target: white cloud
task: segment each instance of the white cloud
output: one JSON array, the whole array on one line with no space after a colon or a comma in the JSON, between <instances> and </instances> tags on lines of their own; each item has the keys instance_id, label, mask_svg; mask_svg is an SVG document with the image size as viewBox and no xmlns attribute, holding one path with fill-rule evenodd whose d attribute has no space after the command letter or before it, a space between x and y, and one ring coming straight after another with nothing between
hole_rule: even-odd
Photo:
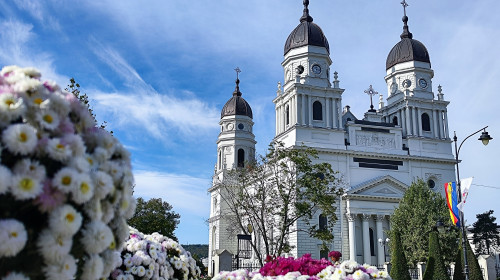
<instances>
[{"instance_id":1,"label":"white cloud","mask_svg":"<svg viewBox=\"0 0 500 280\"><path fill-rule=\"evenodd\" d=\"M207 190L211 183L209 179L193 177L192 176L166 173L145 171L134 171L136 185L134 191L134 197L153 198L161 198L173 206L173 210L182 215L195 215L199 217L205 217L209 212L209 205L210 201L207 194Z\"/></svg>"},{"instance_id":2,"label":"white cloud","mask_svg":"<svg viewBox=\"0 0 500 280\"><path fill-rule=\"evenodd\" d=\"M35 46L31 46L31 42L35 40L37 35L32 31L33 25L24 23L16 20L5 20L0 22L0 65L17 65L23 67L36 67L41 71L44 79L48 79L55 80L58 84L63 85L70 79L56 72L52 56L45 52L41 51Z\"/></svg>"},{"instance_id":3,"label":"white cloud","mask_svg":"<svg viewBox=\"0 0 500 280\"><path fill-rule=\"evenodd\" d=\"M46 4L40 1L24 0L14 0L14 3L20 8L25 10L34 18L40 22L42 26L47 27L53 30L60 31L61 27L58 21L51 14L46 12Z\"/></svg>"}]
</instances>

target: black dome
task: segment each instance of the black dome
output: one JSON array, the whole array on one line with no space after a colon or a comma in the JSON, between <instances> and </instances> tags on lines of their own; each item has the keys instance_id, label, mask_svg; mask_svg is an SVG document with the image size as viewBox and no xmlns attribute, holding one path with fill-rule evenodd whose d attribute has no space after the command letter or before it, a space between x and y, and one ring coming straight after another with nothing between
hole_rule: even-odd
<instances>
[{"instance_id":1,"label":"black dome","mask_svg":"<svg viewBox=\"0 0 500 280\"><path fill-rule=\"evenodd\" d=\"M401 37L401 41L399 42L393 47L388 55L386 62L386 69L388 69L399 63L411 61L418 61L423 62L430 63L430 59L429 54L424 44L417 40L413 39L413 35L409 32L407 22L409 18L405 16L403 19L404 25L403 32L400 37Z\"/></svg>"},{"instance_id":2,"label":"black dome","mask_svg":"<svg viewBox=\"0 0 500 280\"><path fill-rule=\"evenodd\" d=\"M226 116L238 115L247 116L251 118L253 118L252 111L250 106L247 102L246 100L241 97L242 93L239 90L239 79L237 79L236 82L236 88L234 92L233 93L233 97L227 101L223 108L221 112L221 119Z\"/></svg>"},{"instance_id":3,"label":"black dome","mask_svg":"<svg viewBox=\"0 0 500 280\"><path fill-rule=\"evenodd\" d=\"M300 20L300 24L291 32L286 41L284 48L284 56L292 49L297 48L304 46L310 45L322 47L326 48L326 49L329 54L329 45L328 41L320 27L317 24L313 23L313 18L309 14L308 7L309 1L304 1L304 13Z\"/></svg>"}]
</instances>

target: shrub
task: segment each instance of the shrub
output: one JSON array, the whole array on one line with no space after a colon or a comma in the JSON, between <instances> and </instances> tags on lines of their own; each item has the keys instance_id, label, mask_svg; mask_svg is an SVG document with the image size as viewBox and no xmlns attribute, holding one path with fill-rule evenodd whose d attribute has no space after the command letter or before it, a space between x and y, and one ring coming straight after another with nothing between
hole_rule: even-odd
<instances>
[{"instance_id":1,"label":"shrub","mask_svg":"<svg viewBox=\"0 0 500 280\"><path fill-rule=\"evenodd\" d=\"M391 257L392 267L390 273L393 279L398 280L411 280L408 267L406 258L402 247L401 240L399 232L395 230L393 234L392 240L394 240L393 246L391 248Z\"/></svg>"},{"instance_id":2,"label":"shrub","mask_svg":"<svg viewBox=\"0 0 500 280\"><path fill-rule=\"evenodd\" d=\"M438 237L438 232L432 230L429 234L429 254L425 272L423 278L425 280L449 280L444 262L443 256L440 249Z\"/></svg>"}]
</instances>

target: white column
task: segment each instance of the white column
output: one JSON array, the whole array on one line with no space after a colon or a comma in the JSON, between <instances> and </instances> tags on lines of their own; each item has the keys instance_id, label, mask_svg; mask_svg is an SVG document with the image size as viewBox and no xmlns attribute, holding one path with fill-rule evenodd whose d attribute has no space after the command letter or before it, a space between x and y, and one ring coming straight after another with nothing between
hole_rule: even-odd
<instances>
[{"instance_id":1,"label":"white column","mask_svg":"<svg viewBox=\"0 0 500 280\"><path fill-rule=\"evenodd\" d=\"M444 118L445 132L444 137L446 140L449 136L448 126L447 111L444 111Z\"/></svg>"},{"instance_id":2,"label":"white column","mask_svg":"<svg viewBox=\"0 0 500 280\"><path fill-rule=\"evenodd\" d=\"M303 93L302 96L302 102L301 106L302 116L301 122L302 120L302 125L306 126L306 103L307 105L306 101L306 97Z\"/></svg>"},{"instance_id":3,"label":"white column","mask_svg":"<svg viewBox=\"0 0 500 280\"><path fill-rule=\"evenodd\" d=\"M313 116L312 105L312 100L311 96L307 96L308 100L308 113L309 111L308 118L309 116L308 121L308 126L312 126L313 124L312 120Z\"/></svg>"},{"instance_id":4,"label":"white column","mask_svg":"<svg viewBox=\"0 0 500 280\"><path fill-rule=\"evenodd\" d=\"M355 261L356 259L356 244L355 225L355 221L356 215L354 214L346 214L348 220L349 238L349 259Z\"/></svg>"},{"instance_id":5,"label":"white column","mask_svg":"<svg viewBox=\"0 0 500 280\"><path fill-rule=\"evenodd\" d=\"M431 111L433 112L433 117L434 131L433 135L434 133L434 138L439 138L438 123L438 114L436 110Z\"/></svg>"},{"instance_id":6,"label":"white column","mask_svg":"<svg viewBox=\"0 0 500 280\"><path fill-rule=\"evenodd\" d=\"M292 98L293 102L293 108L292 106L293 116L293 120L292 125L296 125L298 123L297 110L298 106L297 105L297 97L295 94Z\"/></svg>"},{"instance_id":7,"label":"white column","mask_svg":"<svg viewBox=\"0 0 500 280\"><path fill-rule=\"evenodd\" d=\"M369 264L371 263L370 241L369 228L369 220L371 216L367 214L363 214L362 219L363 242L363 257L364 263Z\"/></svg>"},{"instance_id":8,"label":"white column","mask_svg":"<svg viewBox=\"0 0 500 280\"><path fill-rule=\"evenodd\" d=\"M384 238L383 231L383 221L385 217L384 215L377 215L376 218L376 228L377 236L376 241L377 247L378 265L383 265L385 261L385 255L384 246L378 243L379 238L380 239L385 240Z\"/></svg>"},{"instance_id":9,"label":"white column","mask_svg":"<svg viewBox=\"0 0 500 280\"><path fill-rule=\"evenodd\" d=\"M325 112L326 120L326 126L327 128L331 128L330 121L332 115L332 111L330 110L330 106L331 98L326 97L328 98L325 99L326 103L326 114Z\"/></svg>"},{"instance_id":10,"label":"white column","mask_svg":"<svg viewBox=\"0 0 500 280\"><path fill-rule=\"evenodd\" d=\"M408 135L407 134L406 116L406 115L404 111L405 109L406 108L402 108L400 111L401 118L402 134L404 136Z\"/></svg>"},{"instance_id":11,"label":"white column","mask_svg":"<svg viewBox=\"0 0 500 280\"><path fill-rule=\"evenodd\" d=\"M417 116L416 121L418 122L417 126L418 125L419 136L423 136L422 124L421 117L421 112L419 107L417 107Z\"/></svg>"},{"instance_id":12,"label":"white column","mask_svg":"<svg viewBox=\"0 0 500 280\"><path fill-rule=\"evenodd\" d=\"M438 116L439 114L438 118L439 124L439 135L440 137L438 138L442 139L444 138L443 123L443 119L442 115L443 117L442 111L438 111Z\"/></svg>"},{"instance_id":13,"label":"white column","mask_svg":"<svg viewBox=\"0 0 500 280\"><path fill-rule=\"evenodd\" d=\"M407 133L405 134L409 135L412 135L411 124L410 111L410 107L406 107L405 109L406 113L406 129Z\"/></svg>"},{"instance_id":14,"label":"white column","mask_svg":"<svg viewBox=\"0 0 500 280\"><path fill-rule=\"evenodd\" d=\"M279 133L279 115L278 111L279 107L276 105L275 111L276 115L275 124L276 122L275 134L278 135Z\"/></svg>"},{"instance_id":15,"label":"white column","mask_svg":"<svg viewBox=\"0 0 500 280\"><path fill-rule=\"evenodd\" d=\"M334 128L339 128L338 119L338 99L335 98L331 101L333 101L332 105L333 127Z\"/></svg>"},{"instance_id":16,"label":"white column","mask_svg":"<svg viewBox=\"0 0 500 280\"><path fill-rule=\"evenodd\" d=\"M398 125L401 127L403 127L403 123L402 114L401 110L398 110L397 113L398 121Z\"/></svg>"},{"instance_id":17,"label":"white column","mask_svg":"<svg viewBox=\"0 0 500 280\"><path fill-rule=\"evenodd\" d=\"M412 121L413 125L412 127L413 135L417 135L418 131L417 123L416 108L414 107L412 107Z\"/></svg>"}]
</instances>

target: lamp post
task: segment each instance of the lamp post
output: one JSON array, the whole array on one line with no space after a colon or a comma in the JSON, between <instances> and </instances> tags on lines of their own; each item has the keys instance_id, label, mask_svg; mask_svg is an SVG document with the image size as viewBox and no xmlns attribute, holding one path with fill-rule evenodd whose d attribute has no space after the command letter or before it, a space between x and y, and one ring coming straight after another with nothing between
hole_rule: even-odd
<instances>
[{"instance_id":1,"label":"lamp post","mask_svg":"<svg viewBox=\"0 0 500 280\"><path fill-rule=\"evenodd\" d=\"M389 242L390 240L391 239L387 238L384 240L381 238L379 238L378 241L379 245L384 247L384 263L388 262L386 260L386 246Z\"/></svg>"},{"instance_id":2,"label":"lamp post","mask_svg":"<svg viewBox=\"0 0 500 280\"><path fill-rule=\"evenodd\" d=\"M462 202L462 195L460 186L459 163L459 153L462 146L465 141L474 135L482 131L483 131L481 135L478 140L481 140L484 145L488 145L489 141L493 139L486 131L487 126L482 128L466 137L460 144L458 147L457 142L457 138L455 130L453 140L455 143L455 149L456 163L457 175L458 197L458 203ZM460 219L462 235L462 241L464 260L464 268L465 280L469 280L469 273L466 246L467 238L464 219L464 213L460 210Z\"/></svg>"}]
</instances>

